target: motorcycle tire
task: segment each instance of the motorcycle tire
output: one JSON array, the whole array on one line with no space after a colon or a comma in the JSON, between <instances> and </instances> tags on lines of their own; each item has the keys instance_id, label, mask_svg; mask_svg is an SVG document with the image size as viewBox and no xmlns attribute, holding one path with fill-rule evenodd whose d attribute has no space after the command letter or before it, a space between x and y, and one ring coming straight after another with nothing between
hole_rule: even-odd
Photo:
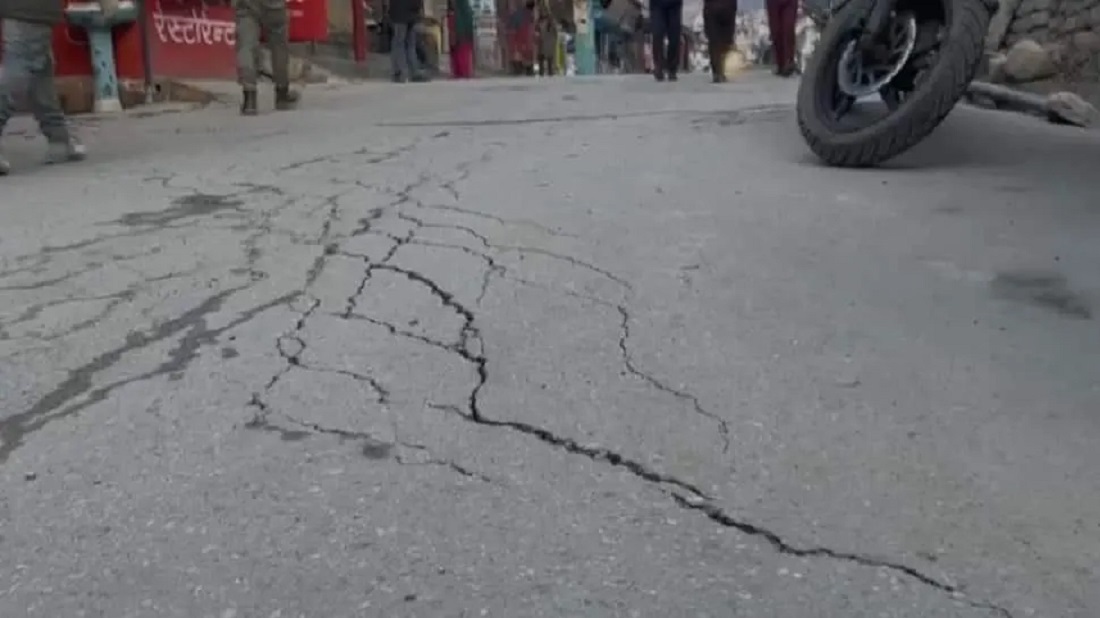
<instances>
[{"instance_id":1,"label":"motorcycle tire","mask_svg":"<svg viewBox=\"0 0 1100 618\"><path fill-rule=\"evenodd\" d=\"M801 133L812 151L828 165L840 167L873 167L904 152L925 138L939 125L963 96L978 70L991 13L984 0L942 0L946 6L946 37L939 49L937 61L924 80L886 115L866 127L851 131L839 131L828 110L823 109L821 91L822 87L835 88L839 58L844 46L851 40L851 34L863 17L861 13L862 3L850 2L833 15L821 36L800 83L797 98L797 116Z\"/></svg>"}]
</instances>

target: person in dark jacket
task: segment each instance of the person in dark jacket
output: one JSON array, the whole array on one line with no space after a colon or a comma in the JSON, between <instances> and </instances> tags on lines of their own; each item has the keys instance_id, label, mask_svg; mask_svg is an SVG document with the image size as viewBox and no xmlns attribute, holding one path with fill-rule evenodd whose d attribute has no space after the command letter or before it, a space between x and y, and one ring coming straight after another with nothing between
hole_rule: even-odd
<instances>
[{"instance_id":1,"label":"person in dark jacket","mask_svg":"<svg viewBox=\"0 0 1100 618\"><path fill-rule=\"evenodd\" d=\"M25 97L48 143L47 164L81 160L86 157L86 149L73 132L64 114L56 89L52 46L53 28L64 21L63 2L50 0L8 0L0 3L0 20L2 24L2 68L0 72L0 135L15 112L15 96ZM105 17L118 11L118 0L99 0L100 8ZM11 172L10 163L0 155L0 177Z\"/></svg>"},{"instance_id":2,"label":"person in dark jacket","mask_svg":"<svg viewBox=\"0 0 1100 618\"><path fill-rule=\"evenodd\" d=\"M649 0L651 41L653 62L653 73L656 81L676 81L681 58L683 0Z\"/></svg>"},{"instance_id":3,"label":"person in dark jacket","mask_svg":"<svg viewBox=\"0 0 1100 618\"><path fill-rule=\"evenodd\" d=\"M798 0L766 0L766 5L769 27L776 66L774 71L777 75L788 77L794 74L796 70L794 59L796 40L796 24L798 8Z\"/></svg>"},{"instance_id":4,"label":"person in dark jacket","mask_svg":"<svg viewBox=\"0 0 1100 618\"><path fill-rule=\"evenodd\" d=\"M416 27L423 14L423 0L390 0L389 7L389 20L393 29L393 34L390 51L394 81L401 82L410 80L420 82L428 80L420 69L417 51L417 37Z\"/></svg>"},{"instance_id":5,"label":"person in dark jacket","mask_svg":"<svg viewBox=\"0 0 1100 618\"><path fill-rule=\"evenodd\" d=\"M736 22L737 0L704 0L703 12L704 26L704 31L707 41L712 78L715 83L725 82L726 78L724 65L726 57L732 47Z\"/></svg>"}]
</instances>

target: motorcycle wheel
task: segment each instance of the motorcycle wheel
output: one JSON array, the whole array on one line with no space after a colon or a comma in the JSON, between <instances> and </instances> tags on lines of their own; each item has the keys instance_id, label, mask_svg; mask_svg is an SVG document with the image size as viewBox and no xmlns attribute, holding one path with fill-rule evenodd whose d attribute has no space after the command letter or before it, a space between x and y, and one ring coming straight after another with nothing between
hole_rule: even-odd
<instances>
[{"instance_id":1,"label":"motorcycle wheel","mask_svg":"<svg viewBox=\"0 0 1100 618\"><path fill-rule=\"evenodd\" d=\"M934 65L921 71L921 79L899 97L886 101L889 112L866 126L855 128L845 127L839 120L852 109L855 100L841 89L839 79L842 59L859 31L863 5L859 2L850 2L834 15L823 32L800 83L797 101L797 115L801 133L812 151L828 165L843 167L871 167L897 156L922 140L938 126L964 94L979 67L986 32L991 16L984 0L941 0L937 3L917 0L898 0L898 12L909 9L918 19L941 19L943 36L936 44ZM928 8L938 4L943 8L938 14Z\"/></svg>"}]
</instances>

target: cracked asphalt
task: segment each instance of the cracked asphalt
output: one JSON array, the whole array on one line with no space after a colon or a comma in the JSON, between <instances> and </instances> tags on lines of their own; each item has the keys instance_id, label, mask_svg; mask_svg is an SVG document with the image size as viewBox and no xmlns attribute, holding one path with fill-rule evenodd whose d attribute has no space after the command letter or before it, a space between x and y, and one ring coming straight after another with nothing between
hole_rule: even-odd
<instances>
[{"instance_id":1,"label":"cracked asphalt","mask_svg":"<svg viewBox=\"0 0 1100 618\"><path fill-rule=\"evenodd\" d=\"M1100 615L1100 274L1099 137L1025 118L960 108L928 142L883 171L828 170L814 163L796 134L792 84L753 74L721 87L695 75L672 87L640 77L354 86L310 90L302 111L241 121L229 107L128 119L79 121L95 156L85 164L42 169L28 119L4 142L17 170L0 188L0 617L710 616L715 617L1091 617Z\"/></svg>"}]
</instances>

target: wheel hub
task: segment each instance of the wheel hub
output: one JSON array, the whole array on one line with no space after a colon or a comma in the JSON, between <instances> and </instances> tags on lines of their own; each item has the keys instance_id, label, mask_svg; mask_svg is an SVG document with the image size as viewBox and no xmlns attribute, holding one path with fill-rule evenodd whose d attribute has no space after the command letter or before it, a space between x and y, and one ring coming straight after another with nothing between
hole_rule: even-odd
<instances>
[{"instance_id":1,"label":"wheel hub","mask_svg":"<svg viewBox=\"0 0 1100 618\"><path fill-rule=\"evenodd\" d=\"M875 46L874 54L868 54L859 48L858 41L854 39L848 43L838 63L838 88L847 96L858 98L875 94L898 75L912 55L917 39L917 25L915 17L910 13L893 15L880 43Z\"/></svg>"}]
</instances>

